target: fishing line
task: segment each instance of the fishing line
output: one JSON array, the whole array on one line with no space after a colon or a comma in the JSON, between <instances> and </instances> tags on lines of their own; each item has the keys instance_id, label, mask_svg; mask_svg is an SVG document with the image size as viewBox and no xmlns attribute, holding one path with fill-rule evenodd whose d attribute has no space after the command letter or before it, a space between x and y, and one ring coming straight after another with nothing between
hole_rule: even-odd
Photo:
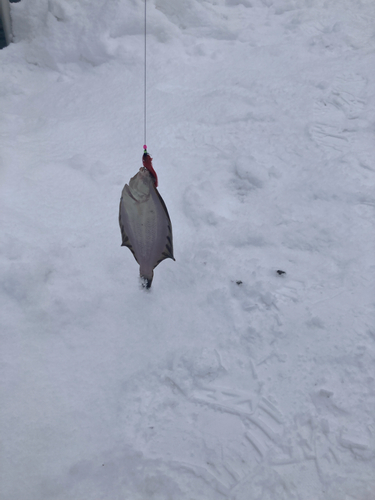
<instances>
[{"instance_id":1,"label":"fishing line","mask_svg":"<svg viewBox=\"0 0 375 500\"><path fill-rule=\"evenodd\" d=\"M147 150L147 148L146 143L147 145L146 136L146 132L147 112L146 114L147 106L146 78L147 56L147 47L146 43L147 25L146 21L147 19L147 13L146 4L147 6L146 0L144 0L144 146L145 144L144 149Z\"/></svg>"}]
</instances>

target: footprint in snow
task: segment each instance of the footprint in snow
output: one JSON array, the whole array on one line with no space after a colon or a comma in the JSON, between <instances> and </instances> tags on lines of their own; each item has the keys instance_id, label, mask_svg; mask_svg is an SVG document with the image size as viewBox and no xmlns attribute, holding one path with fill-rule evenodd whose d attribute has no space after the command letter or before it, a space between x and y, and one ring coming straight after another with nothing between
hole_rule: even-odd
<instances>
[{"instance_id":1,"label":"footprint in snow","mask_svg":"<svg viewBox=\"0 0 375 500\"><path fill-rule=\"evenodd\" d=\"M364 96L367 83L360 75L344 75L336 78L332 85L327 87L325 83L320 84L318 87L325 91L322 97L315 102L314 107L314 122L310 125L309 130L311 137L324 152L330 156L334 156L350 151L351 145L354 135L358 130L356 119L360 118L366 104L365 95Z\"/></svg>"}]
</instances>

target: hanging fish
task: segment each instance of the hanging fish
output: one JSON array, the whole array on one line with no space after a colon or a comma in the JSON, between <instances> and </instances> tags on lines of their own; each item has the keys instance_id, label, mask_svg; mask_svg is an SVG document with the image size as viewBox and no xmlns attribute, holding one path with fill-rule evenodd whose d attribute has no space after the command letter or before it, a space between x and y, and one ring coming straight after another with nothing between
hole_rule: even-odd
<instances>
[{"instance_id":1,"label":"hanging fish","mask_svg":"<svg viewBox=\"0 0 375 500\"><path fill-rule=\"evenodd\" d=\"M130 179L129 184L124 186L120 200L119 215L119 221L122 238L122 246L126 246L130 249L139 265L142 284L145 288L150 288L153 278L153 269L162 261L167 258L175 260L173 254L173 246L172 227L167 208L157 189L158 183L157 176L152 166L152 159L145 148L145 152L143 156L143 166L135 176Z\"/></svg>"}]
</instances>

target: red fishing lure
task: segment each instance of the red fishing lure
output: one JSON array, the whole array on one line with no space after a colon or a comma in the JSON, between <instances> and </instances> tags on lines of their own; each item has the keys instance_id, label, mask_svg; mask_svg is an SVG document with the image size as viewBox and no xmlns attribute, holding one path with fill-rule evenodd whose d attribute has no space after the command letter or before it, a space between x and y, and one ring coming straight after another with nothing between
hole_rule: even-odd
<instances>
[{"instance_id":1,"label":"red fishing lure","mask_svg":"<svg viewBox=\"0 0 375 500\"><path fill-rule=\"evenodd\" d=\"M152 165L152 158L147 151L147 147L145 144L144 148L144 152L142 160L143 160L143 166L150 172L154 179L155 188L156 187L158 187L158 180L157 175Z\"/></svg>"}]
</instances>

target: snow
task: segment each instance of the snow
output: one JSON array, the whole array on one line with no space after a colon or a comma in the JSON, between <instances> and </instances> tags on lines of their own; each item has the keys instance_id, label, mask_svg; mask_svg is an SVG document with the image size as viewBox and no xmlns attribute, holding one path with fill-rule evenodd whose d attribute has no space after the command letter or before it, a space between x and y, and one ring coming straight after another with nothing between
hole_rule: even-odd
<instances>
[{"instance_id":1,"label":"snow","mask_svg":"<svg viewBox=\"0 0 375 500\"><path fill-rule=\"evenodd\" d=\"M353 500L375 500L375 418L374 215L375 3L365 0L184 0L148 0L147 143L173 225L176 263L169 259L156 268L151 292L139 289L137 262L122 244L117 215L121 189L141 166L143 139L143 3L139 0L30 0L11 5L15 42L0 52L0 217L3 236L0 241L1 357L1 500Z\"/></svg>"}]
</instances>

